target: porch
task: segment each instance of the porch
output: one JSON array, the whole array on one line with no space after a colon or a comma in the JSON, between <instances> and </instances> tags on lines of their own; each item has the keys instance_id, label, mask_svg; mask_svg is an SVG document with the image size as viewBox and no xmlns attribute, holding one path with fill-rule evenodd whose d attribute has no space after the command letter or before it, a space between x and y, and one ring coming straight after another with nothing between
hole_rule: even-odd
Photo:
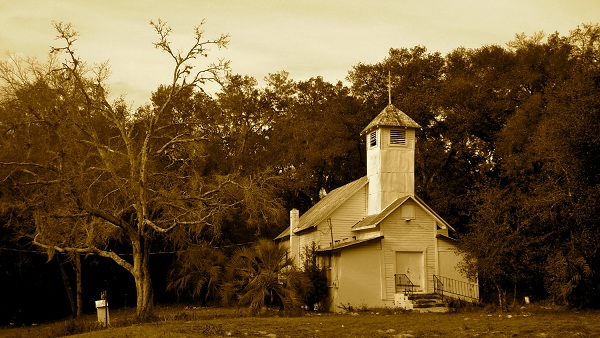
<instances>
[{"instance_id":1,"label":"porch","mask_svg":"<svg viewBox=\"0 0 600 338\"><path fill-rule=\"evenodd\" d=\"M415 292L415 285L411 280L409 276L405 274L395 274L395 288L394 303L396 307L411 310L419 309L446 308L446 300L449 298L459 299L475 303L479 302L479 291L478 284L461 281L437 275L433 275L434 293L430 294L423 292Z\"/></svg>"}]
</instances>

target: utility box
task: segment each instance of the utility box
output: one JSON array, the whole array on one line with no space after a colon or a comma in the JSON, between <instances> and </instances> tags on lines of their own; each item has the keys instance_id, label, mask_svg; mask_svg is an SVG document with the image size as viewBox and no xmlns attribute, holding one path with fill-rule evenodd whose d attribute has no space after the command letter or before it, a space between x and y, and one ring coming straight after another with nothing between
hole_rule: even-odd
<instances>
[{"instance_id":1,"label":"utility box","mask_svg":"<svg viewBox=\"0 0 600 338\"><path fill-rule=\"evenodd\" d=\"M103 299L95 301L95 306L96 304L98 322L107 327L108 327L109 323L109 315L108 304L107 300Z\"/></svg>"}]
</instances>

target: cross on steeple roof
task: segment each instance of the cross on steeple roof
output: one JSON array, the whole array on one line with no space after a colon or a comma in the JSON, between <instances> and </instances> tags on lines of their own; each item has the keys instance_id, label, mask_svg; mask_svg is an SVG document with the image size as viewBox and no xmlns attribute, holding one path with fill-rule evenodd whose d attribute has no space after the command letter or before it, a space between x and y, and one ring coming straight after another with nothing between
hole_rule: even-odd
<instances>
[{"instance_id":1,"label":"cross on steeple roof","mask_svg":"<svg viewBox=\"0 0 600 338\"><path fill-rule=\"evenodd\" d=\"M392 104L391 97L391 73L392 72L388 71L388 96L389 100L388 104L390 105Z\"/></svg>"}]
</instances>

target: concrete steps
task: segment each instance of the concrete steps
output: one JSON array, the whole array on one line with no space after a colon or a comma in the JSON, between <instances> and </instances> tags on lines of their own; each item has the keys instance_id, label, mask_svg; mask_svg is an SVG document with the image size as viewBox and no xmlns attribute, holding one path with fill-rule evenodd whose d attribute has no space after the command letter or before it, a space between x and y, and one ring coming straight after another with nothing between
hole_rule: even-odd
<instances>
[{"instance_id":1,"label":"concrete steps","mask_svg":"<svg viewBox=\"0 0 600 338\"><path fill-rule=\"evenodd\" d=\"M411 310L421 312L448 312L449 310L446 303L442 300L440 296L436 294L414 294L412 295L396 294L395 301L396 306L407 310Z\"/></svg>"},{"instance_id":2,"label":"concrete steps","mask_svg":"<svg viewBox=\"0 0 600 338\"><path fill-rule=\"evenodd\" d=\"M444 305L445 307L445 303L442 302L441 297L435 294L412 294L414 295L408 297L409 300L411 300L416 308L423 308L434 307L440 305Z\"/></svg>"}]
</instances>

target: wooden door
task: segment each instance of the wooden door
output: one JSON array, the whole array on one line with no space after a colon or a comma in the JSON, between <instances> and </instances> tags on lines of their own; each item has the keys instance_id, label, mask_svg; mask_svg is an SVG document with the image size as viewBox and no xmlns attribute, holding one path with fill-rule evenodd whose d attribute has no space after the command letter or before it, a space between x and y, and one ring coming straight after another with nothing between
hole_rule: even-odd
<instances>
[{"instance_id":1,"label":"wooden door","mask_svg":"<svg viewBox=\"0 0 600 338\"><path fill-rule=\"evenodd\" d=\"M414 291L423 291L425 286L424 285L424 267L423 252L396 252L396 274L406 274L414 285Z\"/></svg>"}]
</instances>

